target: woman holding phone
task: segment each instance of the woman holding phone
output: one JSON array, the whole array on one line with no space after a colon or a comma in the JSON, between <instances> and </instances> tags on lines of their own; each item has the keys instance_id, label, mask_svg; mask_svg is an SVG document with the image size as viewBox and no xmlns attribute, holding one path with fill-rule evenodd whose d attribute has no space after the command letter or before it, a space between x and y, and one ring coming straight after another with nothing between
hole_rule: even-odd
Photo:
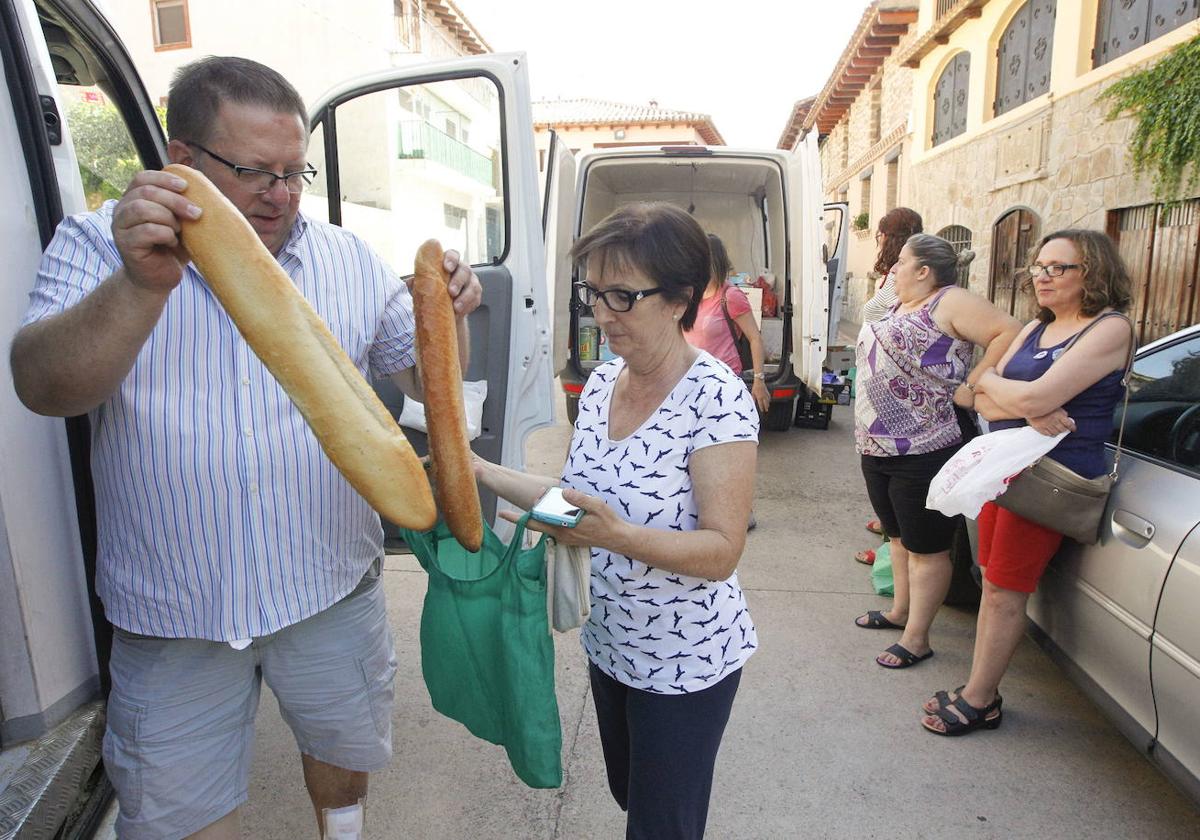
<instances>
[{"instance_id":1,"label":"woman holding phone","mask_svg":"<svg viewBox=\"0 0 1200 840\"><path fill-rule=\"evenodd\" d=\"M701 838L704 832L716 756L745 664L758 642L735 571L743 550L753 491L758 425L757 408L739 376L685 339L709 279L710 253L705 233L691 216L669 203L639 203L618 209L577 242L572 256L585 268L575 294L590 308L618 358L595 369L586 384L562 480L565 501L585 511L575 528L562 528L530 521L529 527L552 534L560 543L592 547L592 613L582 632L611 794L627 816L627 838ZM479 482L520 507L530 508L548 488L559 484L478 460Z\"/></svg>"}]
</instances>

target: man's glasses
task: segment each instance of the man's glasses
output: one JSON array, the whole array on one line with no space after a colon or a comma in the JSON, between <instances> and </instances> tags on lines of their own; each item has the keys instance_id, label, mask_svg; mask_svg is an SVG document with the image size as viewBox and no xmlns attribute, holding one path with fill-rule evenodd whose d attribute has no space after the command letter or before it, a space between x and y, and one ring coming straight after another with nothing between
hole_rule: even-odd
<instances>
[{"instance_id":1,"label":"man's glasses","mask_svg":"<svg viewBox=\"0 0 1200 840\"><path fill-rule=\"evenodd\" d=\"M1035 262L1026 269L1030 276L1035 279L1044 272L1049 277L1054 278L1061 277L1068 269L1077 269L1083 266L1079 264L1057 264L1043 265Z\"/></svg>"},{"instance_id":2,"label":"man's glasses","mask_svg":"<svg viewBox=\"0 0 1200 840\"><path fill-rule=\"evenodd\" d=\"M621 289L613 289L602 291L584 282L576 282L574 286L578 300L587 306L594 307L598 300L602 300L607 308L612 311L621 313L630 311L636 302L646 297L662 292L662 287L640 290L635 292Z\"/></svg>"},{"instance_id":3,"label":"man's glasses","mask_svg":"<svg viewBox=\"0 0 1200 840\"><path fill-rule=\"evenodd\" d=\"M317 174L317 170L307 165L305 169L279 175L266 170L236 164L218 155L202 145L189 141L183 141L188 145L199 150L233 170L240 183L256 194L262 194L271 190L277 181L283 181L288 193L295 195L301 193Z\"/></svg>"}]
</instances>

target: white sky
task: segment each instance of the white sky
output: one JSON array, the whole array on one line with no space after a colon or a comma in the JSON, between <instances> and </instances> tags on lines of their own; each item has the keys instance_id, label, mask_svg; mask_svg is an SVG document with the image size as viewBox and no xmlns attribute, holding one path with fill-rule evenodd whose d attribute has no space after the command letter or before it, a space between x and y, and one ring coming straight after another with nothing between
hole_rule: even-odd
<instances>
[{"instance_id":1,"label":"white sky","mask_svg":"<svg viewBox=\"0 0 1200 840\"><path fill-rule=\"evenodd\" d=\"M655 100L664 108L708 113L729 145L774 148L796 100L820 92L868 4L865 0L678 0L454 0L496 52L522 51L528 53L533 99L595 97L636 104Z\"/></svg>"}]
</instances>

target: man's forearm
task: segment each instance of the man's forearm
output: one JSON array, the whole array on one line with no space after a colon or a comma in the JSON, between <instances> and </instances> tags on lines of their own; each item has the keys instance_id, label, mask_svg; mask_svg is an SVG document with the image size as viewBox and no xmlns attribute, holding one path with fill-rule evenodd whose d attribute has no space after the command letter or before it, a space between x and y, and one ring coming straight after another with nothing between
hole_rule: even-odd
<instances>
[{"instance_id":1,"label":"man's forearm","mask_svg":"<svg viewBox=\"0 0 1200 840\"><path fill-rule=\"evenodd\" d=\"M15 388L20 399L31 411L50 416L71 416L87 412L111 396L132 367L143 345L160 317L169 293L148 292L133 285L119 269L85 298L69 310L23 328L15 337L11 350L11 362Z\"/></svg>"},{"instance_id":2,"label":"man's forearm","mask_svg":"<svg viewBox=\"0 0 1200 840\"><path fill-rule=\"evenodd\" d=\"M456 318L456 334L457 338L460 368L464 380L466 379L470 356L470 341L468 320L466 316Z\"/></svg>"}]
</instances>

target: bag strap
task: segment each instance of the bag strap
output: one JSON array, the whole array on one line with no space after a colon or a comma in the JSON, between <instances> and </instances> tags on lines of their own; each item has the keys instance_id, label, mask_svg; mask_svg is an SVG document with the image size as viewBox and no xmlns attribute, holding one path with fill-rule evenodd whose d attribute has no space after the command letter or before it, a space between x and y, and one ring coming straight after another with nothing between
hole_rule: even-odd
<instances>
[{"instance_id":1,"label":"bag strap","mask_svg":"<svg viewBox=\"0 0 1200 840\"><path fill-rule=\"evenodd\" d=\"M1131 338L1125 366L1121 381L1124 391L1122 410L1113 465L1110 476L1115 482L1119 477L1119 464L1122 452L1123 434L1126 420L1129 398L1129 380L1136 347L1135 329L1131 320L1123 313L1111 311L1100 315L1070 339L1063 349L1064 354L1084 335L1101 321L1109 317L1116 317L1122 319L1129 325L1131 332Z\"/></svg>"},{"instance_id":2,"label":"bag strap","mask_svg":"<svg viewBox=\"0 0 1200 840\"><path fill-rule=\"evenodd\" d=\"M742 334L730 314L727 305L726 292L727 286L723 286L720 297L721 307L735 346L741 340Z\"/></svg>"}]
</instances>

